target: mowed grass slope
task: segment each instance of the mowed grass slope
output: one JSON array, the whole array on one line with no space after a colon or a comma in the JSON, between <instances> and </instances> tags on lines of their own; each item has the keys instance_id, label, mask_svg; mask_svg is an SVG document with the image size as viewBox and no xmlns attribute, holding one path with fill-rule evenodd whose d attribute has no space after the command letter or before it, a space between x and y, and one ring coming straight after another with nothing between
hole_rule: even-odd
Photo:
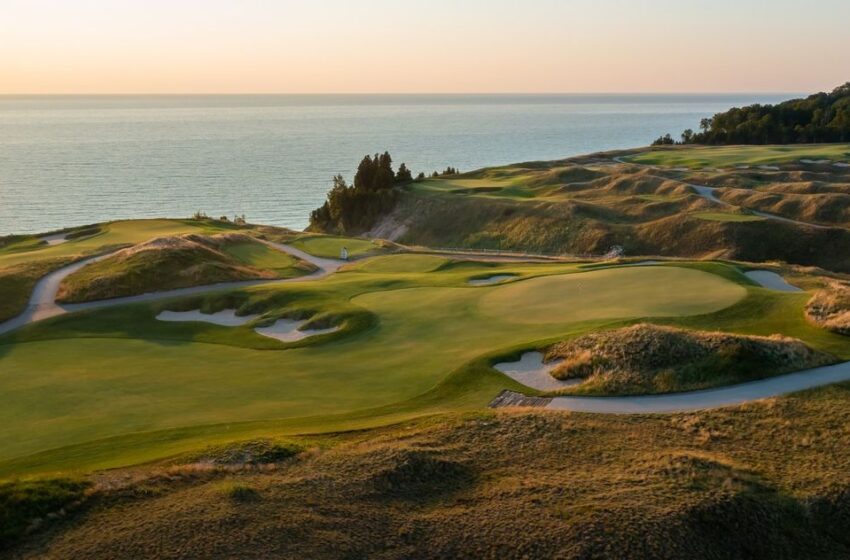
<instances>
[{"instance_id":1,"label":"mowed grass slope","mask_svg":"<svg viewBox=\"0 0 850 560\"><path fill-rule=\"evenodd\" d=\"M839 144L774 145L722 146L687 146L664 148L654 148L626 158L627 161L650 165L697 168L710 167L721 167L743 165L769 165L795 163L802 159L821 160L850 163L850 144Z\"/></svg>"},{"instance_id":2,"label":"mowed grass slope","mask_svg":"<svg viewBox=\"0 0 850 560\"><path fill-rule=\"evenodd\" d=\"M380 242L374 240L326 235L305 235L296 238L290 242L292 246L314 256L326 258L340 258L341 250L346 247L351 258L381 253L387 250Z\"/></svg>"},{"instance_id":3,"label":"mowed grass slope","mask_svg":"<svg viewBox=\"0 0 850 560\"><path fill-rule=\"evenodd\" d=\"M424 414L484 406L501 388L522 389L487 366L493 357L649 316L664 316L699 329L719 321L731 330L781 332L807 340L815 347L847 356L843 338L805 323L800 294L781 294L747 286L743 276L730 267L697 265L698 270L663 266L583 272L577 265L431 262L432 256L379 257L383 272L370 272L368 261L321 281L245 291L240 298L209 295L192 304L218 308L234 304L246 312L264 312L270 317L296 313L343 321L343 332L312 344L283 350L281 344L253 333L249 327L229 328L197 323L163 323L153 319L163 304L117 308L49 320L0 338L0 455L11 459L0 465L0 474L123 465L249 434L319 432L377 425ZM466 282L487 272L537 278L491 287L470 287ZM523 310L520 298L536 296L539 302L531 315ZM415 261L433 272L408 272ZM521 296L517 293L527 281L538 285ZM392 259L399 259L398 272L389 272ZM633 297L634 290L649 290L642 298ZM667 297L650 296L663 288ZM701 313L691 317L673 317L677 314ZM585 288L575 289L584 277Z\"/></svg>"}]
</instances>

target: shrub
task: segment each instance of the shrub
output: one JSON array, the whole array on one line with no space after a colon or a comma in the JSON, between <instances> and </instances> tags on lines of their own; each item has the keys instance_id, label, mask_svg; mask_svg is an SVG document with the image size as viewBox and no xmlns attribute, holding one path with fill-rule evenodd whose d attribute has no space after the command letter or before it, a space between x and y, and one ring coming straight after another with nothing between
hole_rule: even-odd
<instances>
[{"instance_id":1,"label":"shrub","mask_svg":"<svg viewBox=\"0 0 850 560\"><path fill-rule=\"evenodd\" d=\"M89 483L81 481L63 478L57 479L6 482L0 484L0 545L4 545L22 536L32 524L37 523L44 517L50 514L62 513L69 505L82 499Z\"/></svg>"}]
</instances>

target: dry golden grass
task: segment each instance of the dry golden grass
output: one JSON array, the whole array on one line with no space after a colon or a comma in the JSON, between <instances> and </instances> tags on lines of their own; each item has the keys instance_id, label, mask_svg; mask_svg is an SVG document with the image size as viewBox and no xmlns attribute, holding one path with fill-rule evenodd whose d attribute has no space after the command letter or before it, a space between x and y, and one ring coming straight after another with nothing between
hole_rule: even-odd
<instances>
[{"instance_id":1,"label":"dry golden grass","mask_svg":"<svg viewBox=\"0 0 850 560\"><path fill-rule=\"evenodd\" d=\"M829 280L826 287L817 291L807 304L806 309L807 316L818 325L833 331L845 334L850 333L850 287L847 283L835 280Z\"/></svg>"},{"instance_id":2,"label":"dry golden grass","mask_svg":"<svg viewBox=\"0 0 850 560\"><path fill-rule=\"evenodd\" d=\"M569 389L573 393L628 394L680 391L703 388L723 383L742 381L819 366L838 361L833 356L813 350L797 339L776 335L768 337L739 335L717 332L692 331L643 323L628 327L592 333L554 345L546 353L546 360L564 359L551 373L557 379L583 379L582 384Z\"/></svg>"},{"instance_id":3,"label":"dry golden grass","mask_svg":"<svg viewBox=\"0 0 850 560\"><path fill-rule=\"evenodd\" d=\"M656 416L600 416L546 412L505 411L437 417L380 430L330 437L319 448L267 469L184 471L137 479L124 487L100 489L80 512L52 521L4 558L410 558L497 558L554 557L569 559L600 558L832 558L850 555L850 393L840 385L806 395L772 400L722 411ZM121 480L121 470L108 476Z\"/></svg>"},{"instance_id":4,"label":"dry golden grass","mask_svg":"<svg viewBox=\"0 0 850 560\"><path fill-rule=\"evenodd\" d=\"M141 294L149 292L223 282L259 279L268 279L293 276L310 271L311 266L272 248L243 233L222 233L214 235L189 234L156 238L121 250L103 260L88 265L66 278L60 286L56 300L63 302L80 302Z\"/></svg>"}]
</instances>

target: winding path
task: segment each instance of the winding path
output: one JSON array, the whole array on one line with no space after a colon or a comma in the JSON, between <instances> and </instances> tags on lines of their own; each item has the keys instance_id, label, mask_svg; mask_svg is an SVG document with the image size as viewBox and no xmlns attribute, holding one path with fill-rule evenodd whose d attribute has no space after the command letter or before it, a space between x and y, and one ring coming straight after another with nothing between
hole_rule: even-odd
<instances>
[{"instance_id":1,"label":"winding path","mask_svg":"<svg viewBox=\"0 0 850 560\"><path fill-rule=\"evenodd\" d=\"M740 384L705 390L671 394L623 397L554 397L545 405L545 409L581 412L626 414L683 412L716 408L737 405L756 400L769 398L840 382L850 381L850 361L816 368Z\"/></svg>"},{"instance_id":2,"label":"winding path","mask_svg":"<svg viewBox=\"0 0 850 560\"><path fill-rule=\"evenodd\" d=\"M274 285L298 281L317 280L337 271L346 261L316 257L286 244L264 242L268 245L312 264L318 269L307 275L292 278L271 280L254 280L218 283L95 301L71 304L60 304L55 301L60 285L65 278L89 264L109 257L113 252L81 260L51 272L38 281L30 297L28 305L22 314L12 319L0 324L0 334L9 332L31 323L62 314L126 304L153 301L183 296L262 285Z\"/></svg>"}]
</instances>

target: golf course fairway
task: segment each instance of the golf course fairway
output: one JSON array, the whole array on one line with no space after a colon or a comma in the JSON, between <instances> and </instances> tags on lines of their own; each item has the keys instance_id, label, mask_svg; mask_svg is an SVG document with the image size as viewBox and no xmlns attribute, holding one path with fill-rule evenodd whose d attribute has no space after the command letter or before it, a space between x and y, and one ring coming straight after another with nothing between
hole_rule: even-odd
<instances>
[{"instance_id":1,"label":"golf course fairway","mask_svg":"<svg viewBox=\"0 0 850 560\"><path fill-rule=\"evenodd\" d=\"M376 319L359 329L346 329L303 347L288 347L253 332L251 324L234 328L200 323L165 323L154 318L169 303L149 303L82 312L37 323L0 338L0 457L9 460L47 451L63 466L65 447L131 434L174 430L201 434L217 424L216 437L238 437L250 422L284 422L311 417L308 432L340 428L339 417L356 414L361 420L384 413L386 421L428 412L484 406L502 388L520 387L491 369L463 368L485 356L647 316L711 322L712 313L747 305L749 292L763 293L733 267L631 266L585 271L575 264L465 263L439 265L435 257L402 255L377 257L373 267L367 261L316 282L296 282L284 286L251 288L243 291L254 312L280 314L286 306L302 303L320 313L356 312ZM503 286L469 287L469 278L495 272L519 277ZM131 463L113 455L105 463L94 453L87 452L85 461L114 465ZM165 453L161 435L146 443L151 457ZM797 301L796 294L770 294L771 301ZM51 461L43 458L38 461L39 470L51 470ZM107 444L104 453L119 453Z\"/></svg>"}]
</instances>

